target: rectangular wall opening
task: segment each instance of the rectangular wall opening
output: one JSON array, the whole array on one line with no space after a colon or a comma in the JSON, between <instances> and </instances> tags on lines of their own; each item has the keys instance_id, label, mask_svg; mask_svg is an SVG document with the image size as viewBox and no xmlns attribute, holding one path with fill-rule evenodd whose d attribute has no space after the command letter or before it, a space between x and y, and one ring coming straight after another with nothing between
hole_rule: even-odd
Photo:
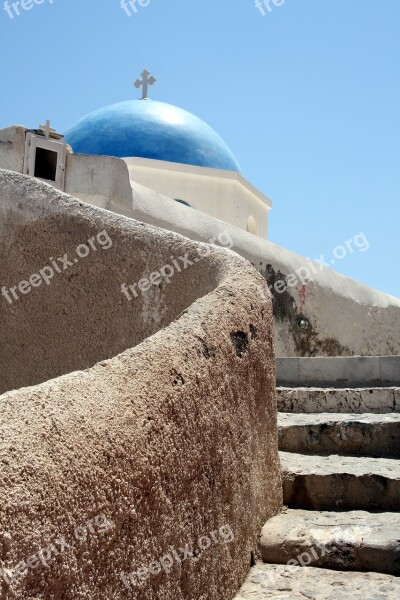
<instances>
[{"instance_id":1,"label":"rectangular wall opening","mask_svg":"<svg viewBox=\"0 0 400 600\"><path fill-rule=\"evenodd\" d=\"M34 176L39 178L44 179L51 181L56 181L56 176L58 153L53 151L48 150L43 148L38 147L36 148L35 165Z\"/></svg>"}]
</instances>

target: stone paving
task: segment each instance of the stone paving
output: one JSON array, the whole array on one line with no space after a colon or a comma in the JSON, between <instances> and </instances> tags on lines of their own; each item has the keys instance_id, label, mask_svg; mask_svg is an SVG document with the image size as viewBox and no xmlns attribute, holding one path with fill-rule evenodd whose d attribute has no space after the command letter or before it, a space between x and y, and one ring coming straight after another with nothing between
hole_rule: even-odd
<instances>
[{"instance_id":1,"label":"stone paving","mask_svg":"<svg viewBox=\"0 0 400 600\"><path fill-rule=\"evenodd\" d=\"M350 598L354 600L400 600L400 579L394 576L378 573L366 573L337 571L308 567L303 568L294 566L265 564L260 563L253 568L235 600L346 600Z\"/></svg>"}]
</instances>

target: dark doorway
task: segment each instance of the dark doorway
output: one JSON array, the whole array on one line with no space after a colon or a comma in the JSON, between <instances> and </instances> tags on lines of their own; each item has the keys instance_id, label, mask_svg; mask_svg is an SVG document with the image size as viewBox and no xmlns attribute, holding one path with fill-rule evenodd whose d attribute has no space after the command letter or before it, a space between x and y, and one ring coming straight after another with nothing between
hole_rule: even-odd
<instances>
[{"instance_id":1,"label":"dark doorway","mask_svg":"<svg viewBox=\"0 0 400 600\"><path fill-rule=\"evenodd\" d=\"M58 153L53 151L48 150L41 148L36 148L35 163L35 169L34 176L40 178L52 181L56 180L57 161Z\"/></svg>"}]
</instances>

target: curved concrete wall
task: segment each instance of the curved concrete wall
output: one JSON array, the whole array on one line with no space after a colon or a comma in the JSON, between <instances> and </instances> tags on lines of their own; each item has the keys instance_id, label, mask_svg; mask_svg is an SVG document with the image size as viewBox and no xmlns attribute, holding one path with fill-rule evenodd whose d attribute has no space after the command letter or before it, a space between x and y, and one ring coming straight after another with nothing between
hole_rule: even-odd
<instances>
[{"instance_id":1,"label":"curved concrete wall","mask_svg":"<svg viewBox=\"0 0 400 600\"><path fill-rule=\"evenodd\" d=\"M2 373L11 370L6 387L89 366L35 386L8 392L0 396L0 523L0 577L2 598L73 599L98 600L134 597L138 600L232 599L248 571L260 529L267 518L277 513L282 507L280 471L277 449L271 302L257 293L264 280L242 259L227 250L212 248L207 257L175 275L167 286L134 303L125 300L118 286L128 278L147 277L149 272L184 252L194 260L202 246L181 237L82 204L40 182L9 172L0 172L2 239L2 284L9 286L46 264L48 257L73 256L77 246L105 230L114 242L108 249L98 249L9 305L3 296L1 317L7 336L1 351ZM30 344L32 361L24 347ZM11 344L11 321L15 338Z\"/></svg>"},{"instance_id":2,"label":"curved concrete wall","mask_svg":"<svg viewBox=\"0 0 400 600\"><path fill-rule=\"evenodd\" d=\"M212 267L212 258L199 260L198 246L178 236L137 225L133 236L124 219L108 212L107 228L95 209L66 196L60 197L52 188L35 185L36 181L3 175L1 181L0 224L0 280L2 289L0 308L2 331L0 342L0 392L38 383L74 370L88 367L135 345L171 322L196 299L216 287L218 270ZM171 278L159 277L158 283L141 292L137 284L165 266L172 266L174 272ZM193 264L179 273L173 264L173 258L184 268L181 258L186 255ZM136 285L133 292L121 293L122 283ZM162 247L168 242L168 255Z\"/></svg>"},{"instance_id":3,"label":"curved concrete wall","mask_svg":"<svg viewBox=\"0 0 400 600\"><path fill-rule=\"evenodd\" d=\"M314 272L310 261L273 243L242 231L235 227L179 204L131 181L133 189L133 216L146 222L181 233L195 240L207 241L224 232L231 238L233 250L250 261L260 272L268 283L273 299L275 342L275 351L278 356L393 355L400 354L400 300L368 287L326 268L320 271L320 265L313 263ZM286 286L294 281L289 278L297 273L304 274L304 268L312 275L303 284L297 276L297 284ZM301 319L308 320L310 327L306 330L299 329L298 324Z\"/></svg>"}]
</instances>

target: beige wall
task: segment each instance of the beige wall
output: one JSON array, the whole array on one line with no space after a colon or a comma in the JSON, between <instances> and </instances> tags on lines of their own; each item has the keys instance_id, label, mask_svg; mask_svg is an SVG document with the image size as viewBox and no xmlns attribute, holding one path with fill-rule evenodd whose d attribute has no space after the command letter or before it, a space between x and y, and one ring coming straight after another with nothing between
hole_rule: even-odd
<instances>
[{"instance_id":1,"label":"beige wall","mask_svg":"<svg viewBox=\"0 0 400 600\"><path fill-rule=\"evenodd\" d=\"M188 209L139 185L133 184L133 216L138 219L182 234L199 241L215 239L223 232L231 238L233 250L250 261L264 277L272 291L274 315L275 349L277 356L393 355L400 354L400 300L389 295L368 287L326 268L321 271L319 265L314 264L315 272L311 270L310 262L305 258L273 243L260 239L224 222ZM288 276L303 273L305 268L312 274L312 280L307 280L304 287L299 279L281 293L273 288L278 281L288 281ZM300 330L297 325L298 319L303 316L309 320L311 327L306 331ZM366 252L365 259L369 260Z\"/></svg>"},{"instance_id":2,"label":"beige wall","mask_svg":"<svg viewBox=\"0 0 400 600\"><path fill-rule=\"evenodd\" d=\"M104 231L114 244L98 249L52 278L50 283L33 289L11 305L1 296L0 364L3 389L25 385L66 372L64 376L0 395L0 521L3 525L2 583L8 597L23 600L56 598L90 600L134 598L144 600L232 599L246 576L262 524L282 508L282 489L277 443L271 303L257 294L264 280L246 261L225 249L212 248L202 261L194 261L207 248L180 236L87 205L36 180L0 170L1 282L8 287L36 272L52 258L67 253L72 260L78 245ZM143 277L182 254L194 260L192 265L174 274L167 286L155 286L131 303L120 292L121 283ZM174 559L169 570L151 575L146 567L187 544L199 553L183 564ZM133 578L134 588L127 575L145 566L143 582ZM211 543L201 550L200 537Z\"/></svg>"},{"instance_id":3,"label":"beige wall","mask_svg":"<svg viewBox=\"0 0 400 600\"><path fill-rule=\"evenodd\" d=\"M255 234L266 240L268 233L268 216L272 205L271 201L252 186L241 176L237 173L215 169L197 167L162 161L151 160L140 158L124 158L128 166L131 180L137 183L152 189L171 198L186 200L192 207L209 215L222 220L246 231L249 217L253 217L256 224Z\"/></svg>"},{"instance_id":4,"label":"beige wall","mask_svg":"<svg viewBox=\"0 0 400 600\"><path fill-rule=\"evenodd\" d=\"M0 130L0 168L12 170L21 173L23 172L25 144L25 134L26 128L19 126L11 126Z\"/></svg>"},{"instance_id":5,"label":"beige wall","mask_svg":"<svg viewBox=\"0 0 400 600\"><path fill-rule=\"evenodd\" d=\"M131 213L132 205L132 191L130 183L128 170L124 162L118 158L90 155L71 154L67 154L65 192L81 199L95 206L108 209L123 214Z\"/></svg>"}]
</instances>

